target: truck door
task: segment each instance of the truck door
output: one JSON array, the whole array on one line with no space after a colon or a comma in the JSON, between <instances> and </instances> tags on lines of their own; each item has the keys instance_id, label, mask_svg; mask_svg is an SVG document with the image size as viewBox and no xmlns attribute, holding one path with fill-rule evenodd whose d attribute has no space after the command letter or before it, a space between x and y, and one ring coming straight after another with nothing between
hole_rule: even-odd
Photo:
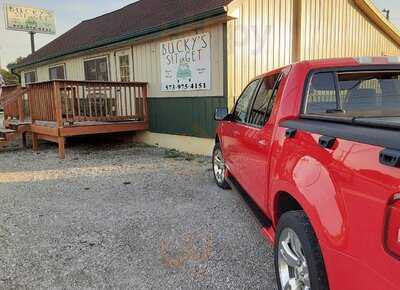
<instances>
[{"instance_id":1,"label":"truck door","mask_svg":"<svg viewBox=\"0 0 400 290\"><path fill-rule=\"evenodd\" d=\"M264 206L267 185L269 173L268 166L269 155L274 126L274 124L269 118L271 114L275 99L281 74L277 73L264 78L251 104L246 122L241 132L241 142L239 155L240 165L240 184L260 207Z\"/></svg>"},{"instance_id":2,"label":"truck door","mask_svg":"<svg viewBox=\"0 0 400 290\"><path fill-rule=\"evenodd\" d=\"M259 78L249 84L244 90L237 102L233 111L231 119L223 123L222 136L221 136L225 162L231 174L239 181L242 179L240 175L240 170L242 162L241 159L244 157L241 151L243 147L242 138L247 126L246 123L250 106L254 95L257 90L260 83Z\"/></svg>"}]
</instances>

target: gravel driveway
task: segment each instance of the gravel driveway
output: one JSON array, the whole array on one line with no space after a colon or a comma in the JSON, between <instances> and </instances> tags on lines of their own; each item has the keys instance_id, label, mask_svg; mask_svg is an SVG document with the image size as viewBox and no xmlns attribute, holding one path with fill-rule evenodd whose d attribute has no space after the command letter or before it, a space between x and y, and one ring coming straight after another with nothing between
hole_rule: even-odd
<instances>
[{"instance_id":1,"label":"gravel driveway","mask_svg":"<svg viewBox=\"0 0 400 290\"><path fill-rule=\"evenodd\" d=\"M49 145L41 145L40 155L28 150L16 149L9 151L0 151L0 289L231 289L275 289L275 283L271 248L260 234L260 227L241 196L231 191L224 191L214 185L208 159L204 157L185 156L172 151L137 145L87 144L68 146L66 161L58 160L56 147Z\"/></svg>"}]
</instances>

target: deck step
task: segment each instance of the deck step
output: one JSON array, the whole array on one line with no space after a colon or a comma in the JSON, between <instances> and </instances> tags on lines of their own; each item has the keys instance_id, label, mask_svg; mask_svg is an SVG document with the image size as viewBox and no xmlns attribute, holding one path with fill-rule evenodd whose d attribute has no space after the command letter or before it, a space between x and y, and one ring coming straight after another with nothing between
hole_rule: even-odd
<instances>
[{"instance_id":1,"label":"deck step","mask_svg":"<svg viewBox=\"0 0 400 290\"><path fill-rule=\"evenodd\" d=\"M0 128L0 134L6 134L15 133L16 131L17 130L2 128Z\"/></svg>"},{"instance_id":2,"label":"deck step","mask_svg":"<svg viewBox=\"0 0 400 290\"><path fill-rule=\"evenodd\" d=\"M0 145L4 146L5 145L13 139L17 134L17 132L15 130L3 128L0 128Z\"/></svg>"}]
</instances>

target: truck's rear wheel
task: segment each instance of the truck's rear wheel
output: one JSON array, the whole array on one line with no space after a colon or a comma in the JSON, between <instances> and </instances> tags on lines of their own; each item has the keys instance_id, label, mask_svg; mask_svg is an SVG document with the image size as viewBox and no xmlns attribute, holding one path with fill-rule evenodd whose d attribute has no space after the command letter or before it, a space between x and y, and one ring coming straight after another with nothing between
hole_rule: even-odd
<instances>
[{"instance_id":1,"label":"truck's rear wheel","mask_svg":"<svg viewBox=\"0 0 400 290\"><path fill-rule=\"evenodd\" d=\"M324 263L319 244L311 224L303 211L293 211L283 214L279 221L277 229L274 252L275 262L275 268L279 290L329 290Z\"/></svg>"},{"instance_id":2,"label":"truck's rear wheel","mask_svg":"<svg viewBox=\"0 0 400 290\"><path fill-rule=\"evenodd\" d=\"M213 152L212 161L214 177L216 182L218 186L224 189L229 189L230 187L225 178L226 174L226 168L224 158L219 143L217 143L214 148Z\"/></svg>"}]
</instances>

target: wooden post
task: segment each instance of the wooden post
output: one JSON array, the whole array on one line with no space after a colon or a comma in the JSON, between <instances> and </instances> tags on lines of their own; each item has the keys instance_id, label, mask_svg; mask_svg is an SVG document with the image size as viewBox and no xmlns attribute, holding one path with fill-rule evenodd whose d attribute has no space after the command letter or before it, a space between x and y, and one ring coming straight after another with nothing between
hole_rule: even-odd
<instances>
[{"instance_id":1,"label":"wooden post","mask_svg":"<svg viewBox=\"0 0 400 290\"><path fill-rule=\"evenodd\" d=\"M63 137L58 137L58 142L59 158L61 159L65 159L65 138Z\"/></svg>"},{"instance_id":2,"label":"wooden post","mask_svg":"<svg viewBox=\"0 0 400 290\"><path fill-rule=\"evenodd\" d=\"M33 95L32 97L33 91L29 85L27 87L28 103L30 115L31 122L33 125L35 118L34 120L33 107Z\"/></svg>"},{"instance_id":3,"label":"wooden post","mask_svg":"<svg viewBox=\"0 0 400 290\"><path fill-rule=\"evenodd\" d=\"M32 134L32 147L33 151L38 151L38 138L37 134L33 133Z\"/></svg>"},{"instance_id":4,"label":"wooden post","mask_svg":"<svg viewBox=\"0 0 400 290\"><path fill-rule=\"evenodd\" d=\"M143 88L143 107L144 117L144 121L147 123L149 120L148 103L147 104L148 98L147 93L148 95L147 88L147 84L145 84Z\"/></svg>"},{"instance_id":5,"label":"wooden post","mask_svg":"<svg viewBox=\"0 0 400 290\"><path fill-rule=\"evenodd\" d=\"M8 109L7 111L6 104L3 108L3 113L4 113L3 117L4 121L3 119L4 124L3 124L6 128L8 124L7 125L8 121L7 122L8 118L8 113L7 115Z\"/></svg>"},{"instance_id":6,"label":"wooden post","mask_svg":"<svg viewBox=\"0 0 400 290\"><path fill-rule=\"evenodd\" d=\"M57 81L53 81L53 92L54 104L56 121L58 132L58 136L57 140L58 144L59 156L60 159L65 159L65 138L60 136L60 129L64 126L62 113L63 113L61 96L59 83ZM65 90L65 86L64 84L64 88ZM68 101L67 99L66 102Z\"/></svg>"},{"instance_id":7,"label":"wooden post","mask_svg":"<svg viewBox=\"0 0 400 290\"><path fill-rule=\"evenodd\" d=\"M23 148L27 148L27 132L23 132L22 135L22 142Z\"/></svg>"},{"instance_id":8,"label":"wooden post","mask_svg":"<svg viewBox=\"0 0 400 290\"><path fill-rule=\"evenodd\" d=\"M19 95L21 96L18 96L17 102L18 106L18 110L19 122L21 122L21 123L25 121L24 110L24 105L23 94Z\"/></svg>"},{"instance_id":9,"label":"wooden post","mask_svg":"<svg viewBox=\"0 0 400 290\"><path fill-rule=\"evenodd\" d=\"M57 81L53 81L53 94L55 113L54 111L56 120L57 128L62 128L63 126L62 106L61 96L60 91L59 85Z\"/></svg>"},{"instance_id":10,"label":"wooden post","mask_svg":"<svg viewBox=\"0 0 400 290\"><path fill-rule=\"evenodd\" d=\"M301 20L302 12L302 0L294 0L293 3L293 14L292 35L292 58L291 62L297 62L301 60L301 38L302 30L301 32L302 24L302 18Z\"/></svg>"}]
</instances>

